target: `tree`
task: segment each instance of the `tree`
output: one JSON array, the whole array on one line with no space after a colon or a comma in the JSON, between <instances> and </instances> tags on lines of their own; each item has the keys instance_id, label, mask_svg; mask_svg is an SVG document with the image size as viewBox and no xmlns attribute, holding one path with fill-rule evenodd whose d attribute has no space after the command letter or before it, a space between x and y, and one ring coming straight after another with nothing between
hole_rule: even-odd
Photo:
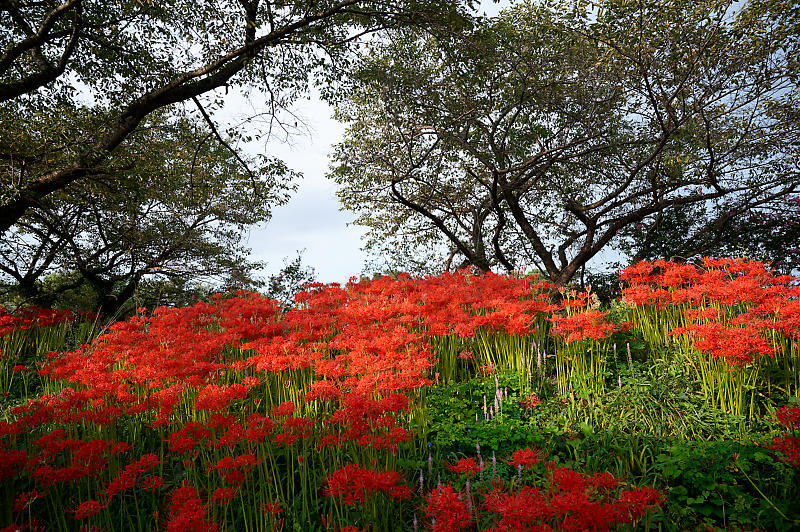
<instances>
[{"instance_id":1,"label":"tree","mask_svg":"<svg viewBox=\"0 0 800 532\"><path fill-rule=\"evenodd\" d=\"M304 266L302 262L302 255L303 251L298 251L296 256L293 260L284 259L283 266L279 272L268 277L267 284L267 290L266 295L270 298L279 301L283 309L290 309L294 304L294 300L297 293L301 291L305 284L316 282L316 275L313 267Z\"/></svg>"},{"instance_id":2,"label":"tree","mask_svg":"<svg viewBox=\"0 0 800 532\"><path fill-rule=\"evenodd\" d=\"M562 285L602 250L618 243L622 231L679 209L703 206L709 213L751 212L798 189L798 44L797 7L784 2L706 0L702 1L606 2L523 2L469 30L447 37L426 37L410 29L370 49L356 66L350 98L338 106L338 117L350 123L332 173L339 186L339 197L370 230L369 247L431 254L439 264L511 269L534 266ZM696 220L699 233L720 219Z\"/></svg>"},{"instance_id":3,"label":"tree","mask_svg":"<svg viewBox=\"0 0 800 532\"><path fill-rule=\"evenodd\" d=\"M668 257L685 260L706 256L717 257L743 256L769 263L777 270L787 274L796 273L800 265L800 197L794 195L779 198L753 209L735 210L722 206L721 212L709 211L706 205L689 205L663 212L644 223L626 228L621 234L620 248L630 262Z\"/></svg>"},{"instance_id":4,"label":"tree","mask_svg":"<svg viewBox=\"0 0 800 532\"><path fill-rule=\"evenodd\" d=\"M6 116L28 116L38 113L70 137L70 151L61 153L56 163L35 165L38 171L31 172L25 161L4 150L0 157L4 164L0 178L0 233L5 233L31 209L37 207L46 197L96 173L153 112L187 102L215 109L214 103L199 101L202 94L221 100L219 88L257 86L257 98L265 100L264 112L274 127L280 109L306 90L310 78L343 66L349 45L365 33L409 23L424 24L439 16L458 15L459 4L445 0L438 2L407 0L172 0L155 2L135 0L40 0L0 0L0 103ZM75 109L88 104L96 126L78 136L70 135L57 109ZM19 127L0 130L0 146L14 146Z\"/></svg>"},{"instance_id":5,"label":"tree","mask_svg":"<svg viewBox=\"0 0 800 532\"><path fill-rule=\"evenodd\" d=\"M36 208L28 211L7 233L10 237L0 244L0 279L7 279L7 290L43 306L55 302L61 294L87 286L95 298L92 308L112 315L132 296L144 279L152 286L191 287L198 281L219 281L234 270L246 272L255 266L246 260L247 251L242 244L247 226L269 219L272 207L287 201L293 175L280 161L264 157L246 161L215 138L202 118L182 117L161 112L150 115L105 165L96 169L90 178L42 198ZM12 148L26 161L26 168L37 174L37 166L70 150L67 146L36 143L36 139L49 124L32 122L17 135L21 142ZM71 128L88 128L102 118L85 111L72 117Z\"/></svg>"}]
</instances>

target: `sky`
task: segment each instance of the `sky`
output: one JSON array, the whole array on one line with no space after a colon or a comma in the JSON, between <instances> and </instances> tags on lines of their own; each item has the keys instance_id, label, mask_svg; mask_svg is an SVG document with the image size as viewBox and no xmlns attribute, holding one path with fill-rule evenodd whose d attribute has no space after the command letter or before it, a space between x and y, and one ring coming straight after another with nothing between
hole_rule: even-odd
<instances>
[{"instance_id":1,"label":"sky","mask_svg":"<svg viewBox=\"0 0 800 532\"><path fill-rule=\"evenodd\" d=\"M345 282L351 276L358 276L364 267L365 255L361 250L361 237L364 233L363 228L349 224L354 217L351 213L341 210L335 194L336 184L326 178L329 165L329 155L334 144L340 141L345 127L331 117L332 109L316 95L305 101L294 110L310 130L305 134L293 137L290 144L275 142L269 145L270 155L281 158L289 168L304 175L298 182L299 187L287 204L275 208L271 221L250 230L248 244L253 252L252 259L266 262L265 274L277 273L286 260L292 260L299 251L303 253L303 264L314 268L318 279L323 282Z\"/></svg>"},{"instance_id":2,"label":"sky","mask_svg":"<svg viewBox=\"0 0 800 532\"><path fill-rule=\"evenodd\" d=\"M291 260L302 250L303 264L314 268L320 282L345 282L351 277L364 273L366 255L361 250L364 229L351 223L354 217L350 212L342 211L335 194L336 184L326 178L329 166L329 158L333 145L341 140L345 126L332 118L332 109L316 95L312 94L310 99L299 100L293 110L307 127L308 133L291 138L291 144L274 141L260 148L270 155L281 158L289 168L302 174L298 189L287 204L276 208L270 221L251 229L248 240L253 259L265 262L267 267L261 272L264 276L277 273L286 260ZM497 14L509 1L497 2L484 0L480 3L479 12L491 16ZM251 111L246 101L235 101L230 113L245 116Z\"/></svg>"}]
</instances>

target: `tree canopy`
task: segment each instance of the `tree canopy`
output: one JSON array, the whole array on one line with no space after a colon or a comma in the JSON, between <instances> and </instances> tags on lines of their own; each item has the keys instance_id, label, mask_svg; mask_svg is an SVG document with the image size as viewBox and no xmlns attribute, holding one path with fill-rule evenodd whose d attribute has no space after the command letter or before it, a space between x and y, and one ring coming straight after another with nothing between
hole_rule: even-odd
<instances>
[{"instance_id":1,"label":"tree canopy","mask_svg":"<svg viewBox=\"0 0 800 532\"><path fill-rule=\"evenodd\" d=\"M459 2L400 0L275 0L174 0L154 2L135 0L48 0L38 1L0 0L0 102L8 115L36 113L47 117L48 123L73 139L70 151L63 153L57 164L40 165L37 173L19 167L23 162L7 151L0 155L5 164L0 179L0 232L4 233L46 196L90 175L155 111L205 96L221 98L225 95L214 90L231 87L249 87L263 104L258 106L268 119L278 119L278 110L305 91L313 76L325 76L344 65L350 44L365 33L406 24L421 24L458 18ZM96 120L93 129L71 132L66 126L71 114L62 115L58 109L79 107L78 103L90 107ZM0 146L14 145L15 128L0 131Z\"/></svg>"},{"instance_id":2,"label":"tree canopy","mask_svg":"<svg viewBox=\"0 0 800 532\"><path fill-rule=\"evenodd\" d=\"M279 0L172 0L155 2L135 0L0 0L0 284L12 293L44 304L66 291L88 288L104 312L114 312L143 280L176 288L200 280L247 277L253 269L242 240L248 226L269 220L272 208L286 201L296 175L275 157L243 155L242 146L256 137L265 145L272 133L291 131L289 106L316 82L329 96L362 37L373 32L410 25L429 29L466 23L465 2L447 0L419 2L415 0ZM237 127L222 126L229 93L252 104L254 114Z\"/></svg>"},{"instance_id":3,"label":"tree canopy","mask_svg":"<svg viewBox=\"0 0 800 532\"><path fill-rule=\"evenodd\" d=\"M47 304L60 293L87 284L98 297L92 308L112 313L131 296L141 280L147 276L180 282L220 280L235 270L248 271L247 250L242 245L247 226L269 219L272 208L285 202L292 187L292 174L281 162L273 159L245 160L215 140L204 122L161 112L148 117L104 167L96 169L92 176L47 196L16 223L0 245L0 277L8 280L8 290L40 304ZM49 144L41 148L53 155L39 153L29 158L34 173L37 162L49 157L58 158L68 147ZM32 148L45 125L31 124L19 133L27 141L18 145ZM55 272L72 272L55 283L52 277L45 286L41 280ZM89 113L76 117L75 125L90 127Z\"/></svg>"},{"instance_id":4,"label":"tree canopy","mask_svg":"<svg viewBox=\"0 0 800 532\"><path fill-rule=\"evenodd\" d=\"M686 206L703 206L709 218L697 220L686 240L699 236L733 212L748 212L781 200L798 187L798 42L797 7L784 2L706 0L702 1L606 2L522 2L466 31L432 37L409 29L372 47L356 67L349 99L338 106L338 117L349 125L332 170L342 200L370 230L368 247L392 257L429 255L438 265L473 265L480 269L537 267L558 284L567 283L586 262L617 241L624 230Z\"/></svg>"},{"instance_id":5,"label":"tree canopy","mask_svg":"<svg viewBox=\"0 0 800 532\"><path fill-rule=\"evenodd\" d=\"M755 208L739 209L730 209L724 204L717 210L702 204L693 204L662 212L641 224L636 224L623 230L618 247L630 262L670 257L685 259L700 256L724 257L729 256L742 256L768 263L780 272L790 274L800 269L800 198L795 194L776 199Z\"/></svg>"}]
</instances>

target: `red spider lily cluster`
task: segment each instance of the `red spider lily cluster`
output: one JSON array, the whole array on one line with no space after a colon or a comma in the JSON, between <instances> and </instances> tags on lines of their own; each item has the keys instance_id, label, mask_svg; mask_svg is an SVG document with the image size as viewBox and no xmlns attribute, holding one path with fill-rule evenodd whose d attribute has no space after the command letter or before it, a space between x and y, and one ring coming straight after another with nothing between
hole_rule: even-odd
<instances>
[{"instance_id":1,"label":"red spider lily cluster","mask_svg":"<svg viewBox=\"0 0 800 532\"><path fill-rule=\"evenodd\" d=\"M704 259L700 264L694 265L661 260L652 262L642 261L624 270L619 277L628 284L623 290L623 300L640 307L651 306L660 309L679 309L685 326L670 328L671 335L685 335L693 341L695 348L724 360L728 366L742 366L762 357L773 357L776 349L775 333L792 338L800 337L800 290L793 276L775 274L764 263L740 259Z\"/></svg>"},{"instance_id":2,"label":"red spider lily cluster","mask_svg":"<svg viewBox=\"0 0 800 532\"><path fill-rule=\"evenodd\" d=\"M507 488L504 481L492 481L492 489L482 494L482 505L473 506L470 491L458 492L450 485L440 485L428 494L426 514L431 524L431 530L442 532L455 532L473 527L480 513L484 511L489 514L494 526L483 530L490 532L611 530L639 521L647 512L661 505L662 495L648 487L622 489L620 482L607 472L589 476L548 463L545 472L545 486L541 488L527 485L519 485L512 489Z\"/></svg>"},{"instance_id":3,"label":"red spider lily cluster","mask_svg":"<svg viewBox=\"0 0 800 532\"><path fill-rule=\"evenodd\" d=\"M69 331L70 341L77 343L88 341L95 333L95 327L98 316L92 313L82 312L75 313L70 311L29 306L19 308L12 312L0 306L0 397L23 396L27 399L29 378L36 369L34 363L38 362L46 352L52 349L65 349L65 342ZM13 390L15 383L20 390Z\"/></svg>"},{"instance_id":4,"label":"red spider lily cluster","mask_svg":"<svg viewBox=\"0 0 800 532\"><path fill-rule=\"evenodd\" d=\"M565 343L579 342L587 339L592 340L602 340L611 336L611 335L620 328L606 319L608 312L602 312L598 310L591 309L587 309L582 312L574 312L567 315L555 314L550 319L553 325L552 329L552 333L564 339ZM575 300L569 300L570 303Z\"/></svg>"},{"instance_id":5,"label":"red spider lily cluster","mask_svg":"<svg viewBox=\"0 0 800 532\"><path fill-rule=\"evenodd\" d=\"M49 309L33 306L21 307L12 312L5 308L0 306L0 338L8 335L17 330L26 330L35 327L49 327L78 320L93 321L97 320L97 315L92 313L83 311L76 313L67 310L53 309Z\"/></svg>"},{"instance_id":6,"label":"red spider lily cluster","mask_svg":"<svg viewBox=\"0 0 800 532\"><path fill-rule=\"evenodd\" d=\"M403 482L402 474L393 470L375 470L362 468L354 464L350 463L330 474L327 479L327 488L330 496L341 498L344 504L351 505L361 505L378 493L384 493L393 498L402 500L411 498L411 490Z\"/></svg>"},{"instance_id":7,"label":"red spider lily cluster","mask_svg":"<svg viewBox=\"0 0 800 532\"><path fill-rule=\"evenodd\" d=\"M584 395L603 391L605 382L605 369L610 349L608 338L614 333L631 327L627 322L617 325L607 319L608 313L591 308L590 291L580 293L570 292L566 294L561 303L564 312L554 314L547 319L552 325L551 334L556 340L556 375L559 391L563 394L576 391Z\"/></svg>"},{"instance_id":8,"label":"red spider lily cluster","mask_svg":"<svg viewBox=\"0 0 800 532\"><path fill-rule=\"evenodd\" d=\"M709 398L720 407L734 414L753 414L748 404L748 390L759 388L766 396L774 386L790 396L800 393L800 289L793 276L776 274L763 263L741 259L704 259L698 264L685 264L668 261L640 262L622 272L621 279L628 284L623 290L623 299L633 306L635 327L653 344L669 344L675 339L682 348Z\"/></svg>"},{"instance_id":9,"label":"red spider lily cluster","mask_svg":"<svg viewBox=\"0 0 800 532\"><path fill-rule=\"evenodd\" d=\"M473 518L467 504L465 495L455 491L451 484L437 486L427 497L426 515L431 522L431 530L435 532L455 532L473 524Z\"/></svg>"},{"instance_id":10,"label":"red spider lily cluster","mask_svg":"<svg viewBox=\"0 0 800 532\"><path fill-rule=\"evenodd\" d=\"M785 406L778 410L777 415L778 422L788 430L790 434L785 436L775 438L769 448L777 451L782 454L781 460L786 462L796 467L800 467L800 406Z\"/></svg>"},{"instance_id":11,"label":"red spider lily cluster","mask_svg":"<svg viewBox=\"0 0 800 532\"><path fill-rule=\"evenodd\" d=\"M168 509L168 517L166 528L167 532L184 532L205 530L211 532L218 530L217 526L207 518L207 507L203 502L195 488L187 485L179 487L172 492L169 498Z\"/></svg>"},{"instance_id":12,"label":"red spider lily cluster","mask_svg":"<svg viewBox=\"0 0 800 532\"><path fill-rule=\"evenodd\" d=\"M513 337L541 334L541 326L556 313L567 309L568 318L553 318L557 335L562 331L592 339L605 338L613 328L602 314L584 310L582 297L565 298L559 306L551 302L552 286L534 279L462 272L423 279L401 278L314 286L297 296L297 307L284 313L276 302L254 293L239 293L184 308L161 308L116 324L91 344L63 354L51 353L39 374L47 381L44 394L10 410L14 421L0 422L0 479L19 503L16 517L31 529L48 510L41 498L57 509L61 492L75 493L65 510L87 523L119 511L131 498L149 496L161 510L156 525L171 530L212 530L223 523L225 510L234 499L244 508L291 507L294 497L302 497L304 513L322 492L345 504L361 504L379 493L398 503L411 495L397 467L397 453L414 445L413 412L421 389L429 384L440 356L433 348L437 338L452 337L467 341L486 332ZM515 464L530 467L542 459L535 449L511 457ZM475 357L456 357L466 351L460 345L452 358L477 371ZM483 469L480 463L455 466L473 474Z\"/></svg>"}]
</instances>

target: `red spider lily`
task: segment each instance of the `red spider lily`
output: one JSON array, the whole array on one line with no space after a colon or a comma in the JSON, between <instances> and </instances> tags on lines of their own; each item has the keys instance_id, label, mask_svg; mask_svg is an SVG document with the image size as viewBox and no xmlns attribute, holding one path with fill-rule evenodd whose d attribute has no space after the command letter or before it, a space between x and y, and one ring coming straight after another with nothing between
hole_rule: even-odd
<instances>
[{"instance_id":1,"label":"red spider lily","mask_svg":"<svg viewBox=\"0 0 800 532\"><path fill-rule=\"evenodd\" d=\"M171 452L182 454L194 449L200 441L210 437L210 431L200 423L189 421L178 431L170 435L167 441Z\"/></svg>"},{"instance_id":2,"label":"red spider lily","mask_svg":"<svg viewBox=\"0 0 800 532\"><path fill-rule=\"evenodd\" d=\"M245 398L248 392L248 388L241 384L236 383L228 386L208 385L201 390L195 406L196 410L203 410L220 411L225 409L232 401Z\"/></svg>"},{"instance_id":3,"label":"red spider lily","mask_svg":"<svg viewBox=\"0 0 800 532\"><path fill-rule=\"evenodd\" d=\"M353 505L359 505L363 504L378 492L384 492L392 498L401 499L408 499L411 495L410 489L402 483L402 477L399 472L393 470L377 471L362 468L354 464L350 463L328 475L327 481L327 491L329 496L341 498L344 504Z\"/></svg>"},{"instance_id":4,"label":"red spider lily","mask_svg":"<svg viewBox=\"0 0 800 532\"><path fill-rule=\"evenodd\" d=\"M386 434L374 437L371 443L372 448L379 450L383 449L387 449L393 452L397 451L399 442L408 442L413 436L401 427L392 427Z\"/></svg>"},{"instance_id":5,"label":"red spider lily","mask_svg":"<svg viewBox=\"0 0 800 532\"><path fill-rule=\"evenodd\" d=\"M783 454L783 457L779 459L796 467L800 467L800 406L791 406L787 405L777 411L776 416L780 423L793 434L781 437L776 437L768 447Z\"/></svg>"},{"instance_id":6,"label":"red spider lily","mask_svg":"<svg viewBox=\"0 0 800 532\"><path fill-rule=\"evenodd\" d=\"M537 523L547 515L546 502L539 490L528 486L521 486L518 492L513 495L505 493L503 482L498 483L493 480L492 485L493 489L484 496L486 509L498 516L497 527L493 530L502 531L526 530Z\"/></svg>"},{"instance_id":7,"label":"red spider lily","mask_svg":"<svg viewBox=\"0 0 800 532\"><path fill-rule=\"evenodd\" d=\"M5 421L0 421L0 437L6 436L10 436L15 437L21 434L22 430L21 426L17 423L13 423Z\"/></svg>"},{"instance_id":8,"label":"red spider lily","mask_svg":"<svg viewBox=\"0 0 800 532\"><path fill-rule=\"evenodd\" d=\"M526 469L530 468L542 462L546 454L543 450L536 448L526 448L522 449L519 449L513 452L510 460L504 462L517 468L522 467Z\"/></svg>"},{"instance_id":9,"label":"red spider lily","mask_svg":"<svg viewBox=\"0 0 800 532\"><path fill-rule=\"evenodd\" d=\"M462 458L454 465L446 464L447 468L458 473L460 475L465 475L470 478L484 469L484 467L480 466L473 458Z\"/></svg>"},{"instance_id":10,"label":"red spider lily","mask_svg":"<svg viewBox=\"0 0 800 532\"><path fill-rule=\"evenodd\" d=\"M75 519L82 520L92 516L96 515L102 511L106 507L95 500L89 500L81 503L78 508L74 510L74 515Z\"/></svg>"},{"instance_id":11,"label":"red spider lily","mask_svg":"<svg viewBox=\"0 0 800 532\"><path fill-rule=\"evenodd\" d=\"M73 445L74 441L66 437L66 431L62 430L53 430L33 442L39 449L41 456L48 459L52 459L59 456Z\"/></svg>"},{"instance_id":12,"label":"red spider lily","mask_svg":"<svg viewBox=\"0 0 800 532\"><path fill-rule=\"evenodd\" d=\"M262 503L261 508L265 513L269 513L273 518L284 511L284 510L281 506L280 502L276 501L266 501L268 502Z\"/></svg>"},{"instance_id":13,"label":"red spider lily","mask_svg":"<svg viewBox=\"0 0 800 532\"><path fill-rule=\"evenodd\" d=\"M599 472L593 476L588 479L588 483L598 489L604 490L608 490L616 488L619 486L620 482L609 473L605 472Z\"/></svg>"},{"instance_id":14,"label":"red spider lily","mask_svg":"<svg viewBox=\"0 0 800 532\"><path fill-rule=\"evenodd\" d=\"M25 330L35 327L50 327L64 323L71 322L84 317L67 310L53 309L49 309L33 306L21 307L10 313L5 307L0 307L0 338L8 335L17 330Z\"/></svg>"},{"instance_id":15,"label":"red spider lily","mask_svg":"<svg viewBox=\"0 0 800 532\"><path fill-rule=\"evenodd\" d=\"M239 485L243 483L247 474L260 462L251 454L243 454L237 457L226 456L217 461L213 466L226 484Z\"/></svg>"},{"instance_id":16,"label":"red spider lily","mask_svg":"<svg viewBox=\"0 0 800 532\"><path fill-rule=\"evenodd\" d=\"M565 492L584 491L586 488L586 480L582 474L578 472L569 469L556 467L551 461L548 465L551 476L551 483L557 491L567 491Z\"/></svg>"},{"instance_id":17,"label":"red spider lily","mask_svg":"<svg viewBox=\"0 0 800 532\"><path fill-rule=\"evenodd\" d=\"M104 492L105 496L109 499L113 498L116 494L134 487L141 476L145 473L158 466L161 462L155 454L148 454L143 456L138 460L125 467L107 486Z\"/></svg>"},{"instance_id":18,"label":"red spider lily","mask_svg":"<svg viewBox=\"0 0 800 532\"><path fill-rule=\"evenodd\" d=\"M20 493L15 500L13 510L16 514L28 510L35 500L44 497L36 490Z\"/></svg>"},{"instance_id":19,"label":"red spider lily","mask_svg":"<svg viewBox=\"0 0 800 532\"><path fill-rule=\"evenodd\" d=\"M772 444L768 446L771 449L780 452L784 456L779 459L788 463L795 467L800 467L800 436L784 436L775 438Z\"/></svg>"},{"instance_id":20,"label":"red spider lily","mask_svg":"<svg viewBox=\"0 0 800 532\"><path fill-rule=\"evenodd\" d=\"M112 498L119 493L134 488L136 484L136 477L122 473L116 476L106 487L104 494L106 498Z\"/></svg>"},{"instance_id":21,"label":"red spider lily","mask_svg":"<svg viewBox=\"0 0 800 532\"><path fill-rule=\"evenodd\" d=\"M158 476L151 476L142 482L141 486L145 491L149 491L153 493L158 489L164 486L164 482L162 477Z\"/></svg>"},{"instance_id":22,"label":"red spider lily","mask_svg":"<svg viewBox=\"0 0 800 532\"><path fill-rule=\"evenodd\" d=\"M478 368L486 375L492 375L496 373L496 368L490 363L485 363L487 364L483 364Z\"/></svg>"},{"instance_id":23,"label":"red spider lily","mask_svg":"<svg viewBox=\"0 0 800 532\"><path fill-rule=\"evenodd\" d=\"M307 417L289 417L283 421L283 429L301 437L306 437L315 424L315 421Z\"/></svg>"},{"instance_id":24,"label":"red spider lily","mask_svg":"<svg viewBox=\"0 0 800 532\"><path fill-rule=\"evenodd\" d=\"M167 532L195 532L214 531L218 530L215 524L208 520L206 513L206 506L203 504L194 487L190 486L183 486L174 490L171 494L169 499L168 508L169 515L166 527Z\"/></svg>"},{"instance_id":25,"label":"red spider lily","mask_svg":"<svg viewBox=\"0 0 800 532\"><path fill-rule=\"evenodd\" d=\"M325 400L338 398L342 395L341 391L333 381L327 380L321 380L313 383L304 398L306 401Z\"/></svg>"},{"instance_id":26,"label":"red spider lily","mask_svg":"<svg viewBox=\"0 0 800 532\"><path fill-rule=\"evenodd\" d=\"M777 410L776 415L777 420L785 427L791 431L800 432L800 406L791 406L787 405Z\"/></svg>"},{"instance_id":27,"label":"red spider lily","mask_svg":"<svg viewBox=\"0 0 800 532\"><path fill-rule=\"evenodd\" d=\"M609 313L591 309L580 312L577 312L567 316L556 314L550 318L553 325L551 333L556 336L563 338L566 343L581 341L585 339L592 339L599 340L607 338L617 329L614 324L604 320Z\"/></svg>"},{"instance_id":28,"label":"red spider lily","mask_svg":"<svg viewBox=\"0 0 800 532\"><path fill-rule=\"evenodd\" d=\"M536 393L529 395L522 403L525 407L531 408L537 405L542 403L542 401L538 396Z\"/></svg>"},{"instance_id":29,"label":"red spider lily","mask_svg":"<svg viewBox=\"0 0 800 532\"><path fill-rule=\"evenodd\" d=\"M647 486L630 490L622 491L619 496L619 510L624 516L621 520L628 523L636 521L642 518L646 512L659 506L663 500L663 496L655 490Z\"/></svg>"},{"instance_id":30,"label":"red spider lily","mask_svg":"<svg viewBox=\"0 0 800 532\"><path fill-rule=\"evenodd\" d=\"M288 446L292 444L298 439L297 435L287 432L283 432L275 435L272 439L272 441L279 445L286 445Z\"/></svg>"},{"instance_id":31,"label":"red spider lily","mask_svg":"<svg viewBox=\"0 0 800 532\"><path fill-rule=\"evenodd\" d=\"M36 530L43 531L45 527L34 528L32 524L30 525L20 525L13 523L1 529L0 528L0 532L20 532L28 530Z\"/></svg>"},{"instance_id":32,"label":"red spider lily","mask_svg":"<svg viewBox=\"0 0 800 532\"><path fill-rule=\"evenodd\" d=\"M341 444L340 438L338 434L327 434L321 438L317 441L316 446L321 449L327 446L337 447L338 448Z\"/></svg>"},{"instance_id":33,"label":"red spider lily","mask_svg":"<svg viewBox=\"0 0 800 532\"><path fill-rule=\"evenodd\" d=\"M486 508L496 516L496 527L487 530L495 532L509 532L523 530L588 530L605 531L617 529L624 524L630 524L642 518L646 512L658 506L662 500L661 494L647 487L622 491L617 495L606 493L603 501L593 500L584 483L576 482L579 473L566 474L566 470L560 470L552 478L563 483L549 495L531 486L521 486L516 493L507 493L502 482L492 482L493 489L484 495ZM602 484L610 489L612 482L605 477L601 480L595 477L594 482ZM568 485L563 484L569 478Z\"/></svg>"},{"instance_id":34,"label":"red spider lily","mask_svg":"<svg viewBox=\"0 0 800 532\"><path fill-rule=\"evenodd\" d=\"M43 466L37 467L30 473L39 484L45 488L49 488L61 484L71 483L87 476L88 472L80 466L74 465L62 467Z\"/></svg>"},{"instance_id":35,"label":"red spider lily","mask_svg":"<svg viewBox=\"0 0 800 532\"><path fill-rule=\"evenodd\" d=\"M137 461L132 463L125 467L124 473L138 477L143 474L156 467L161 463L157 455L153 454L147 454L140 457Z\"/></svg>"},{"instance_id":36,"label":"red spider lily","mask_svg":"<svg viewBox=\"0 0 800 532\"><path fill-rule=\"evenodd\" d=\"M103 440L92 440L88 441L78 440L73 440L70 445L73 463L84 467L89 475L96 475L105 470L107 462L104 456L108 451L111 446L111 442Z\"/></svg>"},{"instance_id":37,"label":"red spider lily","mask_svg":"<svg viewBox=\"0 0 800 532\"><path fill-rule=\"evenodd\" d=\"M261 384L261 380L257 377L253 376L248 376L242 379L242 385L249 389L257 386Z\"/></svg>"},{"instance_id":38,"label":"red spider lily","mask_svg":"<svg viewBox=\"0 0 800 532\"><path fill-rule=\"evenodd\" d=\"M253 413L247 419L247 424L248 428L245 435L248 442L254 443L261 442L268 438L275 424L267 417L257 413Z\"/></svg>"},{"instance_id":39,"label":"red spider lily","mask_svg":"<svg viewBox=\"0 0 800 532\"><path fill-rule=\"evenodd\" d=\"M216 489L211 495L211 501L216 504L225 505L238 498L237 493L231 488L226 486Z\"/></svg>"},{"instance_id":40,"label":"red spider lily","mask_svg":"<svg viewBox=\"0 0 800 532\"><path fill-rule=\"evenodd\" d=\"M761 335L758 330L752 327L728 327L718 322L694 324L684 328L676 328L672 330L672 335L687 334L694 338L694 347L700 351L705 351L723 360L729 365L734 367L743 365L752 362L755 356L763 355L773 357L775 350L774 346Z\"/></svg>"},{"instance_id":41,"label":"red spider lily","mask_svg":"<svg viewBox=\"0 0 800 532\"><path fill-rule=\"evenodd\" d=\"M472 520L471 520L467 504L458 493L454 491L451 485L440 485L433 490L427 497L428 504L426 510L426 515L433 521L432 530L438 532L456 532L470 525Z\"/></svg>"},{"instance_id":42,"label":"red spider lily","mask_svg":"<svg viewBox=\"0 0 800 532\"><path fill-rule=\"evenodd\" d=\"M291 401L287 401L280 404L275 410L275 416L282 417L291 415L295 412L296 408L295 403Z\"/></svg>"},{"instance_id":43,"label":"red spider lily","mask_svg":"<svg viewBox=\"0 0 800 532\"><path fill-rule=\"evenodd\" d=\"M728 259L718 260L704 259L699 266L663 261L637 263L623 271L620 278L629 284L623 291L623 298L634 304L643 305L654 303L660 306L688 302L715 301L727 305L734 305L745 302L758 305L776 294L782 293L786 295L793 293L793 289L789 286L793 279L787 276L775 276L763 263L741 259Z\"/></svg>"},{"instance_id":44,"label":"red spider lily","mask_svg":"<svg viewBox=\"0 0 800 532\"><path fill-rule=\"evenodd\" d=\"M244 429L239 423L231 423L224 435L220 436L217 442L217 447L228 448L233 448L247 437Z\"/></svg>"},{"instance_id":45,"label":"red spider lily","mask_svg":"<svg viewBox=\"0 0 800 532\"><path fill-rule=\"evenodd\" d=\"M112 445L110 450L113 455L118 455L130 451L131 447L129 443L123 442L117 442Z\"/></svg>"}]
</instances>

